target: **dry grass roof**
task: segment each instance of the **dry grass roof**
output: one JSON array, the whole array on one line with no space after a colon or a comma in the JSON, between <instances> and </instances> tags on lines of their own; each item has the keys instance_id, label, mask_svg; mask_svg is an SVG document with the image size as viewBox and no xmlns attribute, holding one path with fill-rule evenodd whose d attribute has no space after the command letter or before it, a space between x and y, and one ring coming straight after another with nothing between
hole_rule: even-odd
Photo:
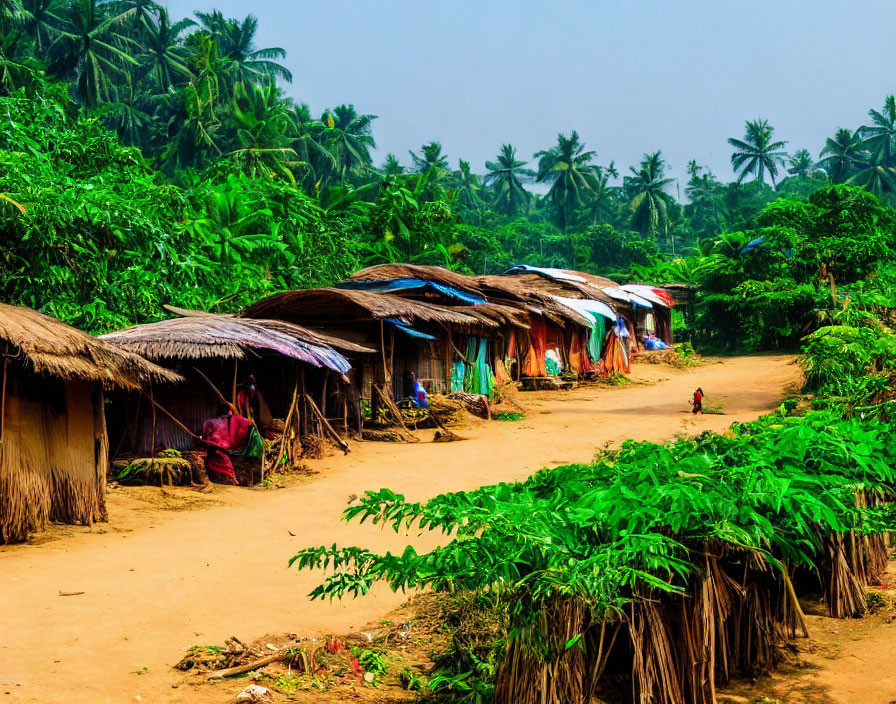
<instances>
[{"instance_id":1,"label":"dry grass roof","mask_svg":"<svg viewBox=\"0 0 896 704\"><path fill-rule=\"evenodd\" d=\"M158 360L219 358L244 359L248 350L266 350L305 362L314 366L324 366L344 373L349 366L347 360L333 348L337 346L344 350L358 352L374 352L370 349L342 340L338 340L283 321L241 319L229 315L198 314L135 326L103 335L103 339L127 350Z\"/></svg>"},{"instance_id":2,"label":"dry grass roof","mask_svg":"<svg viewBox=\"0 0 896 704\"><path fill-rule=\"evenodd\" d=\"M398 279L405 279L426 280L449 286L474 294L479 294L475 284L475 278L454 272L443 267L396 263L390 263L369 267L353 273L347 280L352 281L388 281Z\"/></svg>"},{"instance_id":3,"label":"dry grass roof","mask_svg":"<svg viewBox=\"0 0 896 704\"><path fill-rule=\"evenodd\" d=\"M359 345L339 337L336 337L292 323L281 320L273 320L255 319L255 321L267 328L279 331L309 342L325 345L348 352L359 353L374 353L376 350ZM229 314L214 314L199 310L180 308L167 304L162 307L180 317L194 318L199 317L212 317L241 320L245 318Z\"/></svg>"},{"instance_id":4,"label":"dry grass roof","mask_svg":"<svg viewBox=\"0 0 896 704\"><path fill-rule=\"evenodd\" d=\"M311 326L327 325L337 322L367 322L395 318L407 323L430 322L462 326L477 325L480 320L455 309L406 299L391 294L348 289L319 288L291 291L272 295L249 306L242 312L241 317L275 319Z\"/></svg>"},{"instance_id":5,"label":"dry grass roof","mask_svg":"<svg viewBox=\"0 0 896 704\"><path fill-rule=\"evenodd\" d=\"M442 267L395 263L374 266L360 270L349 277L349 281L386 281L404 278L432 281L485 297L490 304L501 306L503 312L496 315L483 311L480 306L464 306L460 308L452 308L480 318L489 318L504 326L508 324L527 328L526 313L546 317L559 324L571 321L579 325L587 323L580 314L559 303L546 291L527 285L516 277L495 275L470 276L453 272Z\"/></svg>"},{"instance_id":6,"label":"dry grass roof","mask_svg":"<svg viewBox=\"0 0 896 704\"><path fill-rule=\"evenodd\" d=\"M28 308L0 303L0 338L7 343L7 355L20 361L36 373L68 380L87 380L125 388L138 388L151 381L177 381L181 379L178 375L155 365L138 355L115 346L55 319Z\"/></svg>"},{"instance_id":7,"label":"dry grass roof","mask_svg":"<svg viewBox=\"0 0 896 704\"><path fill-rule=\"evenodd\" d=\"M518 280L521 285L532 290L555 296L598 300L618 310L622 304L600 290L605 286L590 281L582 282L551 278L536 272L526 272L502 275L510 278ZM586 275L597 281L607 282L606 287L617 286L612 281L591 275ZM578 271L569 273L578 275Z\"/></svg>"}]
</instances>

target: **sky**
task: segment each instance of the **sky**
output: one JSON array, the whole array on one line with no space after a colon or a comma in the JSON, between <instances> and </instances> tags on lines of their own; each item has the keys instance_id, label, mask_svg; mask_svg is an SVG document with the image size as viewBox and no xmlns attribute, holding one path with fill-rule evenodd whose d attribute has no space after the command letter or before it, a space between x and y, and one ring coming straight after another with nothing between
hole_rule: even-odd
<instances>
[{"instance_id":1,"label":"sky","mask_svg":"<svg viewBox=\"0 0 896 704\"><path fill-rule=\"evenodd\" d=\"M790 152L807 147L815 157L838 126L855 127L867 122L868 109L881 107L886 95L896 91L895 1L865 0L860 6L840 0L639 0L450 0L339 0L335 2L167 0L172 17L218 8L227 16L242 18L248 11L259 17L258 47L280 46L289 52L284 62L295 78L285 91L317 113L341 103L353 103L359 112L375 114L376 165L391 151L409 166L409 150L433 140L440 141L454 168L462 157L480 174L506 141L514 145L523 160L555 143L557 133L577 130L602 165L613 161L623 174L646 153L661 149L672 175L685 181L685 164L693 158L723 179L731 178L729 137L742 137L745 119L767 118Z\"/></svg>"}]
</instances>

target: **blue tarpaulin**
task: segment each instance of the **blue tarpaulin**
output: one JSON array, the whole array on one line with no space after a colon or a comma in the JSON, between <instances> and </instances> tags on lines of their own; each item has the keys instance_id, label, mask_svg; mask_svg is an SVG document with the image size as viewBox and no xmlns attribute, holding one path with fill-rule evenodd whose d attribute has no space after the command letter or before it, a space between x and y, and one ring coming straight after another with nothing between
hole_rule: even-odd
<instances>
[{"instance_id":1,"label":"blue tarpaulin","mask_svg":"<svg viewBox=\"0 0 896 704\"><path fill-rule=\"evenodd\" d=\"M392 318L387 318L386 321L394 325L399 330L412 337L433 341L437 340L437 337L417 330L412 328L406 323L400 320Z\"/></svg>"},{"instance_id":2,"label":"blue tarpaulin","mask_svg":"<svg viewBox=\"0 0 896 704\"><path fill-rule=\"evenodd\" d=\"M338 288L380 292L408 290L420 288L429 288L444 295L454 298L470 305L481 305L487 302L485 298L461 290L451 286L427 280L402 278L385 281L348 281L337 284Z\"/></svg>"}]
</instances>

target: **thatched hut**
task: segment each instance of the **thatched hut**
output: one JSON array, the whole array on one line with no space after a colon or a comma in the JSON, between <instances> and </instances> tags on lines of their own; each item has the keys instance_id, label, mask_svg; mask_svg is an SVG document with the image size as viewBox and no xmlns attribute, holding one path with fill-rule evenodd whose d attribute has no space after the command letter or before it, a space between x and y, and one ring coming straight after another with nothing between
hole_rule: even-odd
<instances>
[{"instance_id":1,"label":"thatched hut","mask_svg":"<svg viewBox=\"0 0 896 704\"><path fill-rule=\"evenodd\" d=\"M140 325L106 334L102 339L123 349L140 354L184 376L185 383L155 387L151 398L131 394L115 397L116 412L109 420L116 455L124 457L147 456L168 448L184 451L193 448L206 420L215 415L222 402L232 404L240 414L253 420L261 431L278 432L282 438L288 424L297 438L320 435L334 427L348 433L350 427L359 427L360 405L348 392L345 375L352 369L345 353L373 353L371 349L279 320L255 320L174 309L181 317Z\"/></svg>"},{"instance_id":2,"label":"thatched hut","mask_svg":"<svg viewBox=\"0 0 896 704\"><path fill-rule=\"evenodd\" d=\"M617 314L616 324L607 326L600 361L600 369L604 372L629 372L631 355L638 350L648 336L657 338L667 345L672 345L671 308L674 302L671 296L660 288L643 285L621 285L607 278L579 271L519 265L505 272L505 277L517 279L521 284L567 301L577 299L597 301L612 308ZM569 347L568 357L584 359L589 355L575 353L576 343L575 339L564 341ZM598 328L593 327L590 335L592 348L597 347L593 340Z\"/></svg>"},{"instance_id":3,"label":"thatched hut","mask_svg":"<svg viewBox=\"0 0 896 704\"><path fill-rule=\"evenodd\" d=\"M0 544L25 540L29 532L44 528L49 521L86 525L106 518L105 489L109 455L104 410L103 388L136 389L152 381L176 381L177 375L47 316L26 308L0 304L0 337L3 347L3 366L0 384Z\"/></svg>"},{"instance_id":4,"label":"thatched hut","mask_svg":"<svg viewBox=\"0 0 896 704\"><path fill-rule=\"evenodd\" d=\"M580 374L595 373L600 369L588 354L594 352L594 337L601 338L596 346L599 353L605 327L602 322L595 333L595 317L563 302L559 296L569 293L567 289L535 274L530 275L536 285L518 276L466 276L440 267L404 264L384 264L357 271L342 286L384 291L416 300L435 301L443 305L456 307L472 296L478 296L480 305L468 306L464 310L471 311L495 305L516 311L514 324L503 326L491 334L491 363L499 379L528 381L546 376L554 354L562 369ZM587 287L583 278L581 284L582 291L574 294L583 298L598 297L610 301L599 289Z\"/></svg>"},{"instance_id":5,"label":"thatched hut","mask_svg":"<svg viewBox=\"0 0 896 704\"><path fill-rule=\"evenodd\" d=\"M473 305L461 300L456 306L440 305L424 300L416 300L391 293L351 288L325 288L291 291L273 295L248 307L241 315L252 318L274 318L301 324L312 329L376 349L377 353L359 361L355 382L362 397L376 402L374 385L388 391L397 400L411 396L410 379L411 373L431 392L446 393L456 382L455 357L469 357L457 336L483 338L509 321L523 325L516 311L506 307L487 304ZM482 359L481 344L477 343L476 358Z\"/></svg>"}]
</instances>

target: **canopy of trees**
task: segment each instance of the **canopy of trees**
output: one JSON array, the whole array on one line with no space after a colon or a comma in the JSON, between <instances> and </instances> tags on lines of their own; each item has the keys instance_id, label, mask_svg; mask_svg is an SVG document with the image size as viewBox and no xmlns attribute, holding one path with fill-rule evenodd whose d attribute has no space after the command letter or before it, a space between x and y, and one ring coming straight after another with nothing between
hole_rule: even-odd
<instances>
[{"instance_id":1,"label":"canopy of trees","mask_svg":"<svg viewBox=\"0 0 896 704\"><path fill-rule=\"evenodd\" d=\"M376 157L375 116L346 103L315 113L283 92L293 77L282 48L258 46L256 17L230 18L217 11L177 20L151 0L9 0L0 6L0 111L13 117L0 125L0 225L5 299L35 306L94 331L157 316L162 302L226 310L273 289L333 282L359 265L399 259L439 264L470 272L496 272L516 262L575 268L623 279L673 275L734 296L770 287L767 295L798 281L795 305L809 311L824 276L842 284L875 268L866 254L841 247L872 230L889 238L889 205L896 196L896 103L891 95L858 128L841 128L813 155L804 147L791 153L766 118L746 120L744 136L729 139L737 179L726 184L694 160L687 165L687 182L676 183L660 150L624 171L600 160L592 142L573 129L546 136L543 150L523 155L510 141L496 146L494 158L478 165L446 151L438 139L409 150L406 163L394 154ZM740 259L730 265L740 273L696 274L708 270L694 256L714 261L772 230L756 261L776 258L778 269L754 272ZM788 330L759 335L712 332L732 344L784 344L802 329L788 322ZM819 212L842 212L821 202L832 193L852 193L847 217L813 224ZM830 191L829 184L848 184L874 197L863 200L853 191ZM815 237L827 226L847 227L835 237ZM692 256L684 268L674 262L683 255ZM714 318L706 318L706 329L718 330ZM779 253L799 250L793 262Z\"/></svg>"}]
</instances>

